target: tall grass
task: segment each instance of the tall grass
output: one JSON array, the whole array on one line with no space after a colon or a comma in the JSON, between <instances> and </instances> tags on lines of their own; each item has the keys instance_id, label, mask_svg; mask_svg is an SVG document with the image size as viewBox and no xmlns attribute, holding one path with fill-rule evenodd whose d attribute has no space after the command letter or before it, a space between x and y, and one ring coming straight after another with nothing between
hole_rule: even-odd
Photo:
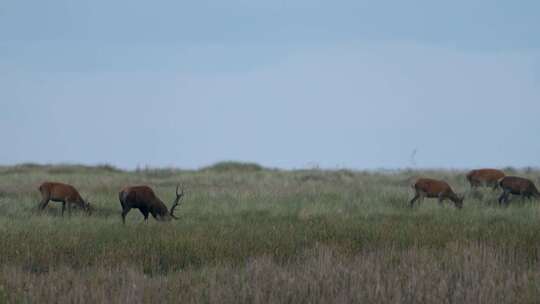
<instances>
[{"instance_id":1,"label":"tall grass","mask_svg":"<svg viewBox=\"0 0 540 304\"><path fill-rule=\"evenodd\" d=\"M217 168L194 171L143 169L127 172L109 167L55 166L30 165L0 168L0 301L17 302L194 302L220 303L257 302L449 302L535 302L539 287L540 210L537 201L523 201L516 197L506 209L496 203L498 193L487 189L471 192L464 179L465 172L440 170L383 172L306 170L288 171L246 168L228 163ZM169 223L159 223L150 219L147 225L138 210L132 210L125 226L121 224L118 190L125 185L149 184L168 205L172 201L176 183L184 183L187 193L178 211L180 220ZM60 215L60 204L52 202L42 215L36 212L39 195L36 187L44 180L64 181L75 185L84 197L90 199L97 210L90 218L79 212L63 219ZM412 210L407 203L411 196L410 184L418 175L446 179L457 192L466 193L464 208L457 211L450 203L440 206L434 201L426 200ZM540 183L540 171L530 170L514 170L513 174L524 175Z\"/></svg>"}]
</instances>

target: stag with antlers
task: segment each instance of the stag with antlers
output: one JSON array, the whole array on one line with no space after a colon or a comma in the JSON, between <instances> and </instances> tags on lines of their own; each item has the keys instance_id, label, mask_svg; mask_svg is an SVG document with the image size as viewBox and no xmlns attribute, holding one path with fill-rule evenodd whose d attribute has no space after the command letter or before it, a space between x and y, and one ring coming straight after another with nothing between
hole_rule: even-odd
<instances>
[{"instance_id":1,"label":"stag with antlers","mask_svg":"<svg viewBox=\"0 0 540 304\"><path fill-rule=\"evenodd\" d=\"M172 219L179 219L173 214L175 209L179 204L180 199L184 196L184 191L183 186L180 193L178 193L179 185L176 188L176 197L169 211L164 203L158 198L150 187L142 185L144 186L132 186L123 188L119 193L119 198L122 208L122 220L125 225L125 218L128 212L133 208L139 209L139 211L143 214L145 223L147 222L149 213L158 221L169 221Z\"/></svg>"}]
</instances>

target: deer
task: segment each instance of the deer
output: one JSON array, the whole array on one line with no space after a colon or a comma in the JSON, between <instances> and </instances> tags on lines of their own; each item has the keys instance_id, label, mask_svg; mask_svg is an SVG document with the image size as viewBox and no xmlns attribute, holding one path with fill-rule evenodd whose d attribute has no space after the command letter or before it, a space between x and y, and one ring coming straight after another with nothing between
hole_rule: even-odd
<instances>
[{"instance_id":1,"label":"deer","mask_svg":"<svg viewBox=\"0 0 540 304\"><path fill-rule=\"evenodd\" d=\"M71 215L71 205L74 204L78 206L85 211L89 216L91 214L91 210L90 203L82 198L77 190L71 185L57 182L43 182L38 188L41 194L41 200L38 206L39 211L43 211L50 201L58 202L62 202L62 209L61 213L63 217L67 204L68 214Z\"/></svg>"},{"instance_id":2,"label":"deer","mask_svg":"<svg viewBox=\"0 0 540 304\"><path fill-rule=\"evenodd\" d=\"M158 198L150 187L143 185L141 186L129 186L122 189L119 193L119 198L122 208L122 220L125 225L125 218L129 211L134 208L139 210L144 217L144 222L147 223L149 214L151 214L158 221L169 221L172 219L178 219L174 214L175 209L179 204L180 199L184 196L184 191L183 186L180 194L178 193L179 185L176 188L176 197L169 211L165 204Z\"/></svg>"},{"instance_id":3,"label":"deer","mask_svg":"<svg viewBox=\"0 0 540 304\"><path fill-rule=\"evenodd\" d=\"M507 206L509 203L509 198L510 194L515 195L519 195L523 198L528 198L529 200L533 196L540 198L540 194L533 182L530 180L525 178L514 176L505 176L498 181L499 185L503 191L498 200L500 205L504 202Z\"/></svg>"},{"instance_id":4,"label":"deer","mask_svg":"<svg viewBox=\"0 0 540 304\"><path fill-rule=\"evenodd\" d=\"M481 186L487 186L492 187L493 190L495 190L499 187L498 181L505 176L505 173L500 170L494 169L484 168L486 169L481 169L471 170L466 176L466 178L470 184L471 188L475 188Z\"/></svg>"},{"instance_id":5,"label":"deer","mask_svg":"<svg viewBox=\"0 0 540 304\"><path fill-rule=\"evenodd\" d=\"M422 200L426 197L431 198L438 198L439 204L443 205L442 204L445 199L449 199L454 203L456 208L461 209L463 206L463 196L458 196L446 182L439 180L427 178L420 178L411 186L415 191L415 195L410 202L411 209L414 205L414 204L418 199Z\"/></svg>"}]
</instances>

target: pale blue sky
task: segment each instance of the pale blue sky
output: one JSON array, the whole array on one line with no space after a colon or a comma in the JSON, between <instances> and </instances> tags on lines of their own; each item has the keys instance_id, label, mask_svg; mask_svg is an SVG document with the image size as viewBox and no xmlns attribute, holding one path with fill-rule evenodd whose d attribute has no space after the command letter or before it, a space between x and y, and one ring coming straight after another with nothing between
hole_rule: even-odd
<instances>
[{"instance_id":1,"label":"pale blue sky","mask_svg":"<svg viewBox=\"0 0 540 304\"><path fill-rule=\"evenodd\" d=\"M315 164L327 168L400 168L412 165L410 155L416 149L416 167L540 166L540 1L261 1L245 0L219 1L6 1L0 2L0 128L4 144L0 150L0 165L27 162L50 163L109 163L123 168L170 166L194 169L221 160L253 161L270 167L301 168Z\"/></svg>"}]
</instances>

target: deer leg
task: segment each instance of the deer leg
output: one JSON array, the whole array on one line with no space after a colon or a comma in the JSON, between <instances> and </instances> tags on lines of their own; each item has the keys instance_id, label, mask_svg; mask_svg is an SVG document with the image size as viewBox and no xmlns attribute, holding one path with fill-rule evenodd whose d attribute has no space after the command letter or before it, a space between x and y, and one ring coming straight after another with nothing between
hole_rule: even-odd
<instances>
[{"instance_id":1,"label":"deer leg","mask_svg":"<svg viewBox=\"0 0 540 304\"><path fill-rule=\"evenodd\" d=\"M132 208L124 208L121 214L122 218L122 219L123 224L125 224L125 218L127 214L130 210Z\"/></svg>"},{"instance_id":2,"label":"deer leg","mask_svg":"<svg viewBox=\"0 0 540 304\"><path fill-rule=\"evenodd\" d=\"M144 222L147 223L148 221L148 219L149 213L147 209L139 209L142 214L144 217Z\"/></svg>"},{"instance_id":3,"label":"deer leg","mask_svg":"<svg viewBox=\"0 0 540 304\"><path fill-rule=\"evenodd\" d=\"M417 199L418 201L419 196L420 195L416 194L415 195L409 203L411 208L414 206L414 203Z\"/></svg>"},{"instance_id":4,"label":"deer leg","mask_svg":"<svg viewBox=\"0 0 540 304\"><path fill-rule=\"evenodd\" d=\"M72 217L71 216L71 204L72 206L71 202L68 201L67 204L68 216Z\"/></svg>"},{"instance_id":5,"label":"deer leg","mask_svg":"<svg viewBox=\"0 0 540 304\"><path fill-rule=\"evenodd\" d=\"M47 205L49 201L49 199L47 198L43 198L40 202L38 206L38 208L40 211L44 210Z\"/></svg>"},{"instance_id":6,"label":"deer leg","mask_svg":"<svg viewBox=\"0 0 540 304\"><path fill-rule=\"evenodd\" d=\"M62 218L64 216L64 212L66 207L66 202L62 202L62 208L61 212Z\"/></svg>"}]
</instances>

